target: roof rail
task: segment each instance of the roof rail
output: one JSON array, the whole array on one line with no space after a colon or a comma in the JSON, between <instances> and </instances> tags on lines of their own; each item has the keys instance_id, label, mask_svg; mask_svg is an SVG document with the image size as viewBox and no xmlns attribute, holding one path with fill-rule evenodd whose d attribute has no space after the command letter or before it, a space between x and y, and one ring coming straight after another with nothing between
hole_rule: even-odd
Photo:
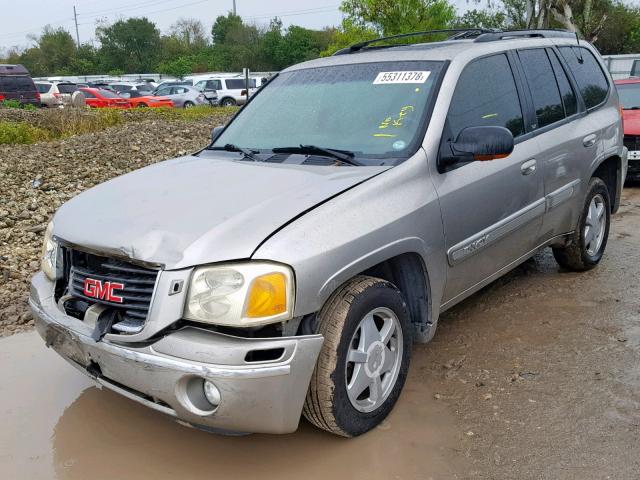
<instances>
[{"instance_id":1,"label":"roof rail","mask_svg":"<svg viewBox=\"0 0 640 480\"><path fill-rule=\"evenodd\" d=\"M567 30L551 29L533 29L529 30L512 30L492 32L483 33L475 38L474 42L488 42L497 41L505 39L518 38L576 38L576 33Z\"/></svg>"},{"instance_id":2,"label":"roof rail","mask_svg":"<svg viewBox=\"0 0 640 480\"><path fill-rule=\"evenodd\" d=\"M456 34L448 38L451 40L462 39L485 34L490 34L499 32L498 30L481 28L461 28L459 29L445 29L424 31L414 32L383 37L361 42L342 49L337 51L332 55L340 55L354 53L359 51L372 44L388 40L443 33L451 33ZM382 48L396 46L398 45L387 45L376 47L374 48Z\"/></svg>"}]
</instances>

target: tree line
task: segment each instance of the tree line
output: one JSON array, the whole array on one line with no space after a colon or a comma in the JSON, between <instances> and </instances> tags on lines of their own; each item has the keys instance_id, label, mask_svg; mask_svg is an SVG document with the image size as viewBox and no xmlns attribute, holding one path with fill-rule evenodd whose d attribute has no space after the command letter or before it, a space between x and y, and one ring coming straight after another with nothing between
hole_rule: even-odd
<instances>
[{"instance_id":1,"label":"tree line","mask_svg":"<svg viewBox=\"0 0 640 480\"><path fill-rule=\"evenodd\" d=\"M109 25L99 25L95 32L97 46L86 42L78 46L68 30L46 26L40 35L31 37L32 46L25 48L14 47L0 56L0 63L23 63L34 76L145 73L157 72L176 76L209 71L238 71L245 67L258 71L276 71L299 62L331 54L340 48L368 39L402 33L435 29L479 27L505 29L532 28L561 28L570 30L595 44L603 54L640 53L640 8L618 0L470 0L472 8L460 16L449 0L344 0L341 5L343 20L340 26L314 30L295 25L284 28L280 18L273 18L268 26L252 24L231 13L217 18L209 32L198 19L179 19L165 34L151 21L144 17L123 19ZM428 35L423 41L443 39L444 35Z\"/></svg>"}]
</instances>

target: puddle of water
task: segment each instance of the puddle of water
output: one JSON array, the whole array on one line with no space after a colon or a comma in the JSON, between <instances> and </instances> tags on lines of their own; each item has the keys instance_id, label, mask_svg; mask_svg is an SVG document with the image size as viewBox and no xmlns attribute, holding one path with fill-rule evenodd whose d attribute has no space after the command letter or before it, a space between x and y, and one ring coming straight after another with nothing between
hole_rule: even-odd
<instances>
[{"instance_id":1,"label":"puddle of water","mask_svg":"<svg viewBox=\"0 0 640 480\"><path fill-rule=\"evenodd\" d=\"M428 385L411 375L401 398L390 418L377 429L357 439L343 439L318 430L303 422L296 433L282 436L256 435L241 437L218 436L180 426L168 418L106 390L98 390L92 383L50 350L46 349L37 334L33 332L13 336L0 341L0 413L3 423L0 433L0 478L21 479L99 480L104 479L152 478L156 479L247 478L275 479L304 477L305 480L325 478L376 479L405 478L438 479L459 478L455 472L463 471L458 450L460 438L447 411L433 397ZM412 371L420 369L420 354L414 356Z\"/></svg>"}]
</instances>

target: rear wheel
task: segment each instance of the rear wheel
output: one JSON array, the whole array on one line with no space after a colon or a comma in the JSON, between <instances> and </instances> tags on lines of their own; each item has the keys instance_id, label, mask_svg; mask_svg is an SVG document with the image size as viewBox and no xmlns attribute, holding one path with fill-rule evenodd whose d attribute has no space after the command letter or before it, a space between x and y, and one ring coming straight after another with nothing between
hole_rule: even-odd
<instances>
[{"instance_id":1,"label":"rear wheel","mask_svg":"<svg viewBox=\"0 0 640 480\"><path fill-rule=\"evenodd\" d=\"M392 409L399 396L405 381L409 365L411 349L411 328L409 314L401 293L394 285L384 280L372 277L358 276L348 282L332 295L318 315L318 331L325 339L310 385L303 411L304 416L316 426L338 435L352 437L365 433L383 421Z\"/></svg>"},{"instance_id":2,"label":"rear wheel","mask_svg":"<svg viewBox=\"0 0 640 480\"><path fill-rule=\"evenodd\" d=\"M219 104L223 107L229 107L236 106L237 103L236 102L233 98L227 98L229 97L225 98Z\"/></svg>"},{"instance_id":3,"label":"rear wheel","mask_svg":"<svg viewBox=\"0 0 640 480\"><path fill-rule=\"evenodd\" d=\"M183 108L190 108L194 107L194 103L189 101L185 101L183 105Z\"/></svg>"},{"instance_id":4,"label":"rear wheel","mask_svg":"<svg viewBox=\"0 0 640 480\"><path fill-rule=\"evenodd\" d=\"M605 250L609 233L611 210L609 193L606 184L599 178L594 177L590 181L585 203L575 231L572 235L567 246L553 248L554 257L561 267L574 271L584 271L593 268L600 262Z\"/></svg>"},{"instance_id":5,"label":"rear wheel","mask_svg":"<svg viewBox=\"0 0 640 480\"><path fill-rule=\"evenodd\" d=\"M139 108L144 108L148 107L148 105L144 103L140 103L136 106Z\"/></svg>"}]
</instances>

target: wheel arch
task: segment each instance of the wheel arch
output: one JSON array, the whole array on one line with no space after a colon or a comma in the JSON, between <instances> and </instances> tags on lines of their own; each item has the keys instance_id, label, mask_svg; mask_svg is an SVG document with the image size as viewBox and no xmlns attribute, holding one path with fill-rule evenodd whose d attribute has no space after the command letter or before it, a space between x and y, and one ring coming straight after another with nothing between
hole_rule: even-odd
<instances>
[{"instance_id":1,"label":"wheel arch","mask_svg":"<svg viewBox=\"0 0 640 480\"><path fill-rule=\"evenodd\" d=\"M414 342L425 343L431 340L434 336L437 322L434 316L431 285L428 268L423 256L419 252L421 248L405 248L409 245L417 247L416 243L423 244L418 238L413 239L404 239L387 246L384 250L386 256L379 251L374 252L345 267L325 282L320 291L320 297L324 300L328 299L332 293L356 276L361 275L371 276L383 279L392 283L400 290L406 301L414 328L413 334Z\"/></svg>"},{"instance_id":2,"label":"wheel arch","mask_svg":"<svg viewBox=\"0 0 640 480\"><path fill-rule=\"evenodd\" d=\"M623 165L622 158L616 155L607 158L597 165L590 178L596 177L601 179L605 183L610 194L611 208L612 213L616 213L619 209L624 180L623 175Z\"/></svg>"}]
</instances>

